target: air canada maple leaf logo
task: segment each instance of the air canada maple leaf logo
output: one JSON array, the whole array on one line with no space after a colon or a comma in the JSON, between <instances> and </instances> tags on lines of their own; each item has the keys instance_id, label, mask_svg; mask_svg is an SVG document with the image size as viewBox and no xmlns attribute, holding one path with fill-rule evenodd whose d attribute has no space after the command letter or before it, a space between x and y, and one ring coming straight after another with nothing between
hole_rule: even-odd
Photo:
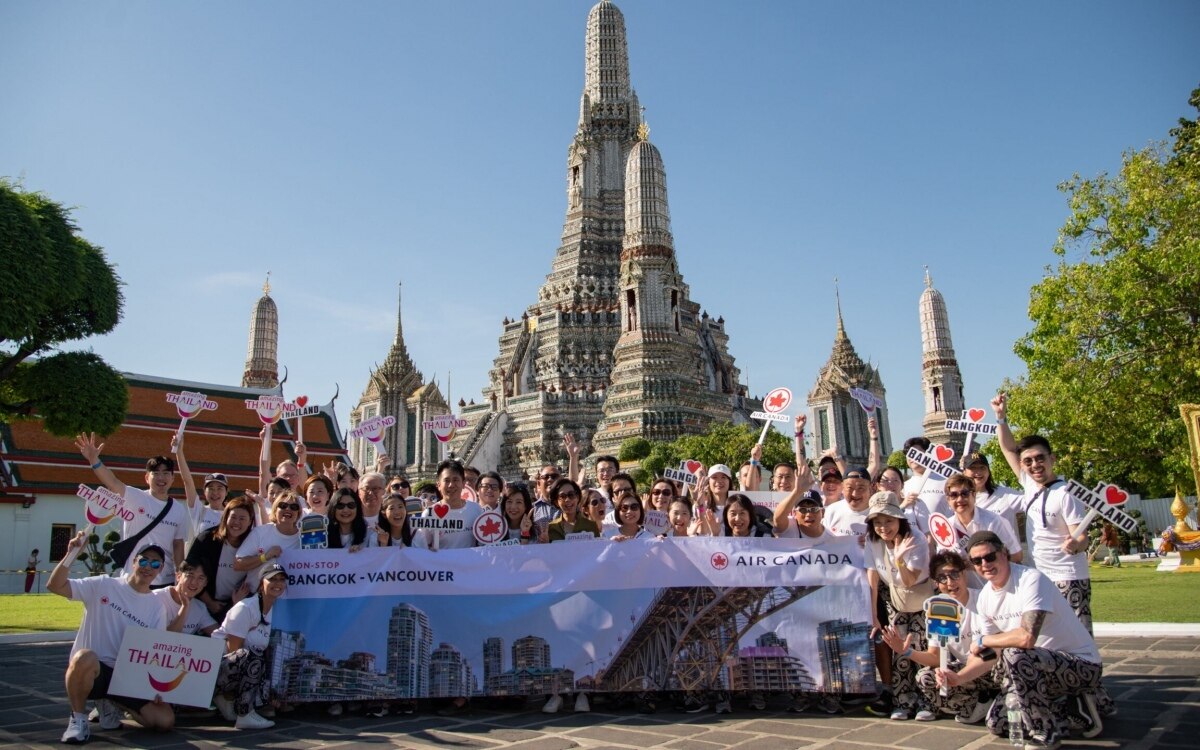
<instances>
[{"instance_id":1,"label":"air canada maple leaf logo","mask_svg":"<svg viewBox=\"0 0 1200 750\"><path fill-rule=\"evenodd\" d=\"M729 559L724 553L718 552L711 555L710 562L713 568L717 570L722 570L729 566Z\"/></svg>"}]
</instances>

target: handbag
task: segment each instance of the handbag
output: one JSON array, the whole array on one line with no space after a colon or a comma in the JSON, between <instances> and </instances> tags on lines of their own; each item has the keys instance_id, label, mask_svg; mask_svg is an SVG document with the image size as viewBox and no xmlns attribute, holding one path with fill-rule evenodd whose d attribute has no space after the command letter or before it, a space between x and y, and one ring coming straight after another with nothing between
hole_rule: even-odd
<instances>
[{"instance_id":1,"label":"handbag","mask_svg":"<svg viewBox=\"0 0 1200 750\"><path fill-rule=\"evenodd\" d=\"M146 535L164 519L169 512L174 502L169 496L163 508L152 521L135 535L119 541L113 545L109 552L110 557L117 566L123 568L138 544Z\"/></svg>"}]
</instances>

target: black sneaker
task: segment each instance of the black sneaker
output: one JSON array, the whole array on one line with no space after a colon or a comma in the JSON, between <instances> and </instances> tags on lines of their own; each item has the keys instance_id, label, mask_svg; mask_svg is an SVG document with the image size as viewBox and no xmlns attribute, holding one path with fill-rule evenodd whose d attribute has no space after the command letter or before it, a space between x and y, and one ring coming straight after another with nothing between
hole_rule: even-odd
<instances>
[{"instance_id":1,"label":"black sneaker","mask_svg":"<svg viewBox=\"0 0 1200 750\"><path fill-rule=\"evenodd\" d=\"M1099 735L1103 727L1093 696L1089 694L1075 696L1071 696L1066 699L1063 708L1063 719L1072 734L1090 739Z\"/></svg>"},{"instance_id":2,"label":"black sneaker","mask_svg":"<svg viewBox=\"0 0 1200 750\"><path fill-rule=\"evenodd\" d=\"M868 704L864 709L870 714L881 717L890 717L894 710L893 697L890 691L883 691L876 700Z\"/></svg>"}]
</instances>

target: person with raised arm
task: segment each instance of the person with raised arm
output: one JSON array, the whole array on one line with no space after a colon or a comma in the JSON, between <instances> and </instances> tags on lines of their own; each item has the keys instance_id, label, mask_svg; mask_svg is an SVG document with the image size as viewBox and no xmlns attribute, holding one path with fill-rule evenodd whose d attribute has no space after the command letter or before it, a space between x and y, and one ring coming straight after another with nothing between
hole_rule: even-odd
<instances>
[{"instance_id":1,"label":"person with raised arm","mask_svg":"<svg viewBox=\"0 0 1200 750\"><path fill-rule=\"evenodd\" d=\"M1023 503L1033 565L1052 581L1071 606L1088 632L1092 633L1091 584L1086 552L1088 545L1087 529L1081 525L1088 509L1068 493L1066 483L1054 473L1055 458L1047 438L1034 434L1016 441L1006 420L1007 395L1001 392L990 401L998 423L998 440L1009 466L1018 477L1025 492Z\"/></svg>"},{"instance_id":2,"label":"person with raised arm","mask_svg":"<svg viewBox=\"0 0 1200 750\"><path fill-rule=\"evenodd\" d=\"M83 603L83 616L73 644L64 682L72 716L60 741L69 744L88 743L91 733L85 706L89 699L96 700L100 728L110 730L121 728L121 708L128 709L135 720L146 728L164 732L174 727L174 710L157 695L153 701L114 695L108 691L126 628L139 627L163 630L170 624L166 610L151 590L151 585L170 559L160 546L146 543L130 558L132 570L119 577L100 575L79 579L69 578L69 569L84 546L88 531L81 531L68 543L67 552L53 570L47 582L48 592ZM177 617L186 613L185 604L177 613Z\"/></svg>"},{"instance_id":3,"label":"person with raised arm","mask_svg":"<svg viewBox=\"0 0 1200 750\"><path fill-rule=\"evenodd\" d=\"M799 534L791 517L798 503L814 486L814 480L811 469L805 456L804 439L804 428L807 419L806 415L800 414L795 417L794 449L797 469L793 476L788 496L777 505L773 513L774 536L782 538L796 538Z\"/></svg>"},{"instance_id":4,"label":"person with raised arm","mask_svg":"<svg viewBox=\"0 0 1200 750\"><path fill-rule=\"evenodd\" d=\"M878 477L885 465L882 449L877 420L873 415L867 418L867 428L869 439L869 449L867 469L872 477Z\"/></svg>"},{"instance_id":5,"label":"person with raised arm","mask_svg":"<svg viewBox=\"0 0 1200 750\"><path fill-rule=\"evenodd\" d=\"M937 669L938 683L953 688L963 686L992 671L997 655L1006 675L1002 696L993 702L987 716L987 726L993 733L1002 736L1009 733L1006 705L1014 697L1026 750L1058 747L1068 727L1064 722L1079 723L1080 734L1089 739L1103 731L1096 700L1102 674L1102 661L1097 645L1051 580L1035 569L1010 562L1004 543L991 531L978 531L967 540L968 559L978 574L987 582L979 592L975 612L980 624L965 664L959 669Z\"/></svg>"},{"instance_id":6,"label":"person with raised arm","mask_svg":"<svg viewBox=\"0 0 1200 750\"><path fill-rule=\"evenodd\" d=\"M175 566L183 561L188 523L187 504L174 502L168 495L174 480L175 463L171 458L162 455L153 457L146 462L145 481L148 489L139 490L120 481L101 459L104 443L98 443L95 433L78 435L75 444L100 481L107 489L123 498L122 506L133 513L133 519L123 521L121 539L129 539L146 530L137 546L152 544L166 550L165 565L156 569L157 573L153 583L154 588L166 587L175 581ZM133 573L134 556L130 555L124 566L125 573Z\"/></svg>"}]
</instances>

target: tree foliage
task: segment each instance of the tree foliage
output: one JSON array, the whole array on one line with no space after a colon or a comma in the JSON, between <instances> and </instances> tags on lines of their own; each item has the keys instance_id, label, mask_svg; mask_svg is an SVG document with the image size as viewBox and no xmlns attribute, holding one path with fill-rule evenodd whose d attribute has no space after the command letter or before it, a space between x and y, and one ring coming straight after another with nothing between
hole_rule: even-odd
<instances>
[{"instance_id":1,"label":"tree foliage","mask_svg":"<svg viewBox=\"0 0 1200 750\"><path fill-rule=\"evenodd\" d=\"M742 463L750 458L750 451L757 441L760 430L748 425L736 425L727 422L715 424L704 434L683 436L669 443L645 441L646 446L638 444L636 452L641 456L640 468L650 477L661 475L663 469L677 467L682 460L698 460L708 468L715 464L726 464L736 470ZM770 430L764 442L763 451L764 477L775 464L784 461L792 462L794 458L791 440L775 430ZM633 459L626 457L625 450L637 438L627 441L621 447L621 461Z\"/></svg>"},{"instance_id":2,"label":"tree foliage","mask_svg":"<svg viewBox=\"0 0 1200 750\"><path fill-rule=\"evenodd\" d=\"M86 540L84 550L78 555L77 560L84 563L92 575L106 575L116 567L111 557L111 550L120 539L120 534L115 531L109 531L102 540L98 533L94 532L89 534Z\"/></svg>"},{"instance_id":3,"label":"tree foliage","mask_svg":"<svg viewBox=\"0 0 1200 750\"><path fill-rule=\"evenodd\" d=\"M123 301L120 281L101 249L80 237L66 207L40 194L25 191L0 179L0 297L5 301L0 306L0 420L41 417L48 432L64 436L86 430L108 434L123 422L129 396L123 378L96 355L87 353L52 353L61 344L112 331L120 320Z\"/></svg>"},{"instance_id":4,"label":"tree foliage","mask_svg":"<svg viewBox=\"0 0 1200 750\"><path fill-rule=\"evenodd\" d=\"M1109 481L1149 495L1164 495L1190 478L1185 428L1178 411L1179 404L1200 402L1200 131L1195 120L1183 119L1171 133L1175 142L1126 153L1119 175L1082 179L1078 175L1059 187L1069 196L1070 214L1053 249L1060 261L1031 291L1030 316L1034 327L1014 347L1029 369L1027 377L1005 384L1010 393L1009 418L1021 431L1048 435L1060 460L1061 472L1086 482ZM1200 112L1199 88L1188 101Z\"/></svg>"}]
</instances>

